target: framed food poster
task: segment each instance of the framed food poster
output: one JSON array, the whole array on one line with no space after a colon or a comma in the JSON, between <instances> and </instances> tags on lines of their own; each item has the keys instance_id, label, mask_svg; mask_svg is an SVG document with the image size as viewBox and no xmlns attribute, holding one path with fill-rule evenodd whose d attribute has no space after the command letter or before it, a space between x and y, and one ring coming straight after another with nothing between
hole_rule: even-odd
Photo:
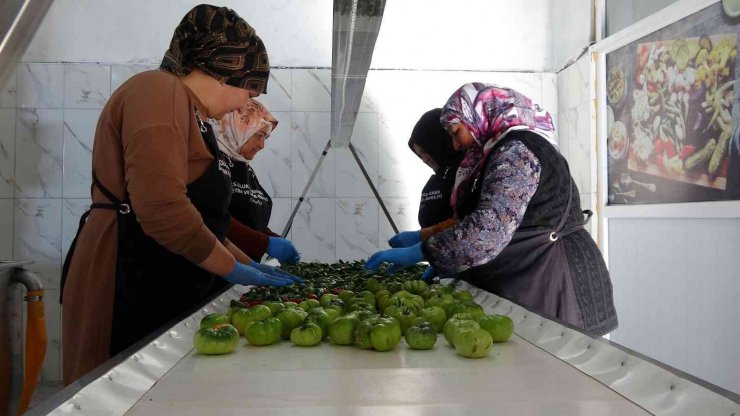
<instances>
[{"instance_id":1,"label":"framed food poster","mask_svg":"<svg viewBox=\"0 0 740 416\"><path fill-rule=\"evenodd\" d=\"M601 68L604 79L601 89L604 98L602 138L606 137L605 155L606 171L604 188L609 206L687 203L740 200L740 89L736 90L736 80L740 75L740 60L737 56L740 31L740 18L728 15L719 1L684 1L641 25L619 39L608 39ZM662 24L650 30L649 25Z\"/></svg>"}]
</instances>

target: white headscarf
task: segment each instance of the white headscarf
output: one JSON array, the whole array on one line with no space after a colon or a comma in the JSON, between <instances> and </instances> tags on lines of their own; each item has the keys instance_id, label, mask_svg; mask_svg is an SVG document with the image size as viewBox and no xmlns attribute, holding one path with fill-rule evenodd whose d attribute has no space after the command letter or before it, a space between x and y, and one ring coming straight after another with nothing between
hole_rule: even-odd
<instances>
[{"instance_id":1,"label":"white headscarf","mask_svg":"<svg viewBox=\"0 0 740 416\"><path fill-rule=\"evenodd\" d=\"M268 126L268 134L277 126L278 122L276 118L259 102L250 99L248 103L243 110L231 112L227 114L220 120L209 120L214 129L219 147L221 151L233 160L248 163L248 160L242 156L239 151L246 142L260 130Z\"/></svg>"}]
</instances>

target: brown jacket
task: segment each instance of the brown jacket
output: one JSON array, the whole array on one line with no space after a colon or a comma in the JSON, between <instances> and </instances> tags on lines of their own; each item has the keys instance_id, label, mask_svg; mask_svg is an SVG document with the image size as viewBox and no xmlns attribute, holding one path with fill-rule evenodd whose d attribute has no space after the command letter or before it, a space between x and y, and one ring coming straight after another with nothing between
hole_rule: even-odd
<instances>
[{"instance_id":1,"label":"brown jacket","mask_svg":"<svg viewBox=\"0 0 740 416\"><path fill-rule=\"evenodd\" d=\"M203 174L213 159L203 140L192 109L196 106L204 118L206 113L202 102L175 76L161 71L150 71L135 76L122 85L112 96L103 110L96 128L92 159L93 170L102 184L121 200L129 199L144 232L168 249L198 264L208 256L217 244L217 239L204 224L199 213L186 196L186 187ZM79 237L67 277L63 298L63 374L66 385L108 360L113 309L115 272L117 253L117 227L115 210L95 209L91 213ZM110 203L97 187L92 187L92 202L97 203Z\"/></svg>"}]
</instances>

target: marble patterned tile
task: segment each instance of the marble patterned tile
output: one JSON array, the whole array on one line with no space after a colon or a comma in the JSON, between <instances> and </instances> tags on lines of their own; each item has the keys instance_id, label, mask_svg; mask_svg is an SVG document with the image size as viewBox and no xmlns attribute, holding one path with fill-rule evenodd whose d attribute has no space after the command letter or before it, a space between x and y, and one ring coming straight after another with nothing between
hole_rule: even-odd
<instances>
[{"instance_id":1,"label":"marble patterned tile","mask_svg":"<svg viewBox=\"0 0 740 416\"><path fill-rule=\"evenodd\" d=\"M18 87L17 106L21 108L63 108L64 100L64 64L59 64L30 63L28 64L20 64L17 71Z\"/></svg>"},{"instance_id":2,"label":"marble patterned tile","mask_svg":"<svg viewBox=\"0 0 740 416\"><path fill-rule=\"evenodd\" d=\"M58 289L61 270L62 199L16 199L14 217L14 257L18 260L31 260L35 262L29 268L39 274L46 289Z\"/></svg>"},{"instance_id":3,"label":"marble patterned tile","mask_svg":"<svg viewBox=\"0 0 740 416\"><path fill-rule=\"evenodd\" d=\"M63 110L45 109L19 109L17 113L16 146L16 164L15 168L16 184L16 196L27 198L58 198L62 197L63 121Z\"/></svg>"},{"instance_id":4,"label":"marble patterned tile","mask_svg":"<svg viewBox=\"0 0 740 416\"><path fill-rule=\"evenodd\" d=\"M329 138L330 118L330 112L293 112L292 117L292 197L300 197L303 190L309 180L311 174L316 166ZM306 196L315 197L333 197L335 193L335 179L334 175L335 163L335 153L330 148Z\"/></svg>"},{"instance_id":5,"label":"marble patterned tile","mask_svg":"<svg viewBox=\"0 0 740 416\"><path fill-rule=\"evenodd\" d=\"M5 82L0 88L0 108L16 108L17 104L16 100L17 94L17 69L14 69L8 78Z\"/></svg>"},{"instance_id":6,"label":"marble patterned tile","mask_svg":"<svg viewBox=\"0 0 740 416\"><path fill-rule=\"evenodd\" d=\"M262 186L271 197L291 197L292 171L292 128L291 123L292 116L290 112L271 112L278 120L278 126L272 133L265 143L265 148L256 155L251 164L257 175Z\"/></svg>"},{"instance_id":7,"label":"marble patterned tile","mask_svg":"<svg viewBox=\"0 0 740 416\"><path fill-rule=\"evenodd\" d=\"M292 69L292 111L331 111L331 69Z\"/></svg>"},{"instance_id":8,"label":"marble patterned tile","mask_svg":"<svg viewBox=\"0 0 740 416\"><path fill-rule=\"evenodd\" d=\"M14 199L0 199L0 261L13 259L13 237L14 233L13 231L14 225L13 221L14 217Z\"/></svg>"},{"instance_id":9,"label":"marble patterned tile","mask_svg":"<svg viewBox=\"0 0 740 416\"><path fill-rule=\"evenodd\" d=\"M64 93L64 108L69 109L79 108L82 109L102 109L110 96L111 90L111 69L110 65L97 64L66 64L64 67L65 72Z\"/></svg>"},{"instance_id":10,"label":"marble patterned tile","mask_svg":"<svg viewBox=\"0 0 740 416\"><path fill-rule=\"evenodd\" d=\"M586 54L573 64L558 74L558 99L560 108L573 108L586 101L588 101L591 94L590 79L589 54Z\"/></svg>"},{"instance_id":11,"label":"marble patterned tile","mask_svg":"<svg viewBox=\"0 0 740 416\"><path fill-rule=\"evenodd\" d=\"M110 90L111 94L117 90L123 83L136 74L147 71L157 69L159 65L133 64L124 64L120 65L112 65L111 67Z\"/></svg>"},{"instance_id":12,"label":"marble patterned tile","mask_svg":"<svg viewBox=\"0 0 740 416\"><path fill-rule=\"evenodd\" d=\"M358 112L377 112L379 108L380 97L378 93L378 86L379 80L376 74L380 71L369 71L365 83L363 94Z\"/></svg>"},{"instance_id":13,"label":"marble patterned tile","mask_svg":"<svg viewBox=\"0 0 740 416\"><path fill-rule=\"evenodd\" d=\"M382 197L408 197L414 195L420 195L422 189L432 172L409 148L407 144L411 129L420 115L415 114L411 117L397 116L383 112L378 115L378 191Z\"/></svg>"},{"instance_id":14,"label":"marble patterned tile","mask_svg":"<svg viewBox=\"0 0 740 416\"><path fill-rule=\"evenodd\" d=\"M570 143L576 135L574 131L575 126L573 122L569 122L568 120L577 116L577 110L572 113L569 111L564 111L558 114L556 122L556 129L559 151L570 163L569 154Z\"/></svg>"},{"instance_id":15,"label":"marble patterned tile","mask_svg":"<svg viewBox=\"0 0 740 416\"><path fill-rule=\"evenodd\" d=\"M592 142L590 134L590 128L591 106L589 102L578 105L575 130L576 132L575 140L571 140L568 151L571 171L580 192L584 193L588 193L592 192L592 168L591 164L592 146Z\"/></svg>"},{"instance_id":16,"label":"marble patterned tile","mask_svg":"<svg viewBox=\"0 0 740 416\"><path fill-rule=\"evenodd\" d=\"M267 87L267 94L263 94L255 99L261 102L270 112L287 111L292 111L292 79L291 74L293 70L289 69L270 69L270 76Z\"/></svg>"},{"instance_id":17,"label":"marble patterned tile","mask_svg":"<svg viewBox=\"0 0 740 416\"><path fill-rule=\"evenodd\" d=\"M64 110L64 127L63 194L64 198L88 198L90 194L92 154L93 141L96 127L101 110Z\"/></svg>"},{"instance_id":18,"label":"marble patterned tile","mask_svg":"<svg viewBox=\"0 0 740 416\"><path fill-rule=\"evenodd\" d=\"M15 177L15 141L16 119L16 109L0 109L0 198L10 198L14 197Z\"/></svg>"},{"instance_id":19,"label":"marble patterned tile","mask_svg":"<svg viewBox=\"0 0 740 416\"><path fill-rule=\"evenodd\" d=\"M556 120L559 113L558 102L558 74L544 73L542 75L542 105L545 110L547 110Z\"/></svg>"},{"instance_id":20,"label":"marble patterned tile","mask_svg":"<svg viewBox=\"0 0 740 416\"><path fill-rule=\"evenodd\" d=\"M366 259L378 250L379 226L378 216L379 212L379 204L375 198L337 198L336 203L336 258L343 260L357 260Z\"/></svg>"},{"instance_id":21,"label":"marble patterned tile","mask_svg":"<svg viewBox=\"0 0 740 416\"><path fill-rule=\"evenodd\" d=\"M399 231L418 230L420 227L418 221L418 213L420 198L391 198L383 197L383 201ZM387 241L396 234L386 217L381 208L379 208L379 249L389 248Z\"/></svg>"},{"instance_id":22,"label":"marble patterned tile","mask_svg":"<svg viewBox=\"0 0 740 416\"><path fill-rule=\"evenodd\" d=\"M311 262L309 261L336 262L336 217L335 213L336 203L334 198L306 198L300 206L292 227L294 243L301 254L302 261ZM294 205L298 200L294 199Z\"/></svg>"},{"instance_id":23,"label":"marble patterned tile","mask_svg":"<svg viewBox=\"0 0 740 416\"><path fill-rule=\"evenodd\" d=\"M45 290L45 312L47 335L47 349L41 373L41 380L45 382L57 382L62 380L61 373L62 373L61 364L61 306L59 302L60 290L56 289L52 290Z\"/></svg>"},{"instance_id":24,"label":"marble patterned tile","mask_svg":"<svg viewBox=\"0 0 740 416\"><path fill-rule=\"evenodd\" d=\"M272 212L268 226L274 233L281 234L292 212L293 206L293 198L280 198L272 198L273 204ZM292 230L290 230L285 238L291 239L292 235Z\"/></svg>"},{"instance_id":25,"label":"marble patterned tile","mask_svg":"<svg viewBox=\"0 0 740 416\"><path fill-rule=\"evenodd\" d=\"M90 198L83 198L79 199L62 199L62 232L61 236L62 246L62 254L61 258L63 263L72 242L77 232L80 219L84 212L88 210L91 203Z\"/></svg>"},{"instance_id":26,"label":"marble patterned tile","mask_svg":"<svg viewBox=\"0 0 740 416\"><path fill-rule=\"evenodd\" d=\"M378 183L378 126L376 113L358 113L352 136L350 141L358 155L373 184L377 189ZM331 151L336 153L335 160L336 164L335 179L337 197L374 197L373 193L349 148L336 148Z\"/></svg>"}]
</instances>

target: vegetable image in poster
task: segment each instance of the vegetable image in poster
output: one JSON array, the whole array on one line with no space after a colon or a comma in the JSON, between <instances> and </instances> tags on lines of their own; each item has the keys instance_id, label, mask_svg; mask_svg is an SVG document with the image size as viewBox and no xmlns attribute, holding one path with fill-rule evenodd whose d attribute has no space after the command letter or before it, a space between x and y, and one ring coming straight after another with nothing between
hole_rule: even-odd
<instances>
[{"instance_id":1,"label":"vegetable image in poster","mask_svg":"<svg viewBox=\"0 0 740 416\"><path fill-rule=\"evenodd\" d=\"M705 201L736 199L740 185L733 182L740 168L731 156L731 141L737 134L739 104L736 92L738 20L725 15L720 4L716 4L607 55L606 91L608 107L607 137L609 194L609 204L636 204Z\"/></svg>"}]
</instances>

